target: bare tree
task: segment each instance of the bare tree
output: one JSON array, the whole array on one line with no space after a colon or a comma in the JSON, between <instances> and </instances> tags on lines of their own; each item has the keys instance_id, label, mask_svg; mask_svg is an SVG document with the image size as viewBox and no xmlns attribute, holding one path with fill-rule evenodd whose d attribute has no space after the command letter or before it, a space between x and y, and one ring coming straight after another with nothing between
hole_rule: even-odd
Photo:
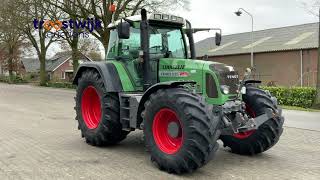
<instances>
[{"instance_id":1,"label":"bare tree","mask_svg":"<svg viewBox=\"0 0 320 180\"><path fill-rule=\"evenodd\" d=\"M63 36L64 41L68 44L71 49L72 53L73 67L73 72L76 73L76 71L79 65L79 61L78 63L80 49L79 48L80 35L79 34L83 33L83 30L78 28L75 26L69 28L69 30L65 29L61 29L60 32L61 30L64 34L64 38ZM63 4L62 5L64 10L63 12L62 10L63 15L61 16L64 18L59 20L72 20L75 22L77 18L77 13L78 15L79 11L76 5L77 4L77 0L65 0ZM54 0L56 1L48 0L45 1L57 8L59 7L58 4L61 5L59 2L62 2L59 0ZM65 44L63 41L61 45L65 48ZM57 20L59 19L56 17L51 17L53 18ZM61 8L58 9L61 10Z\"/></svg>"},{"instance_id":2,"label":"bare tree","mask_svg":"<svg viewBox=\"0 0 320 180\"><path fill-rule=\"evenodd\" d=\"M318 11L320 6L320 0L311 0L313 1L307 0L300 0L301 3L304 9L309 13L313 15L318 17L319 15Z\"/></svg>"},{"instance_id":3,"label":"bare tree","mask_svg":"<svg viewBox=\"0 0 320 180\"><path fill-rule=\"evenodd\" d=\"M90 38L85 38L79 39L77 47L78 51L87 56L92 53L95 52L100 53L97 51L100 51L98 42L97 42L95 38L92 38L88 37ZM70 44L68 42L64 41L63 40L60 44L61 49L68 51L72 50ZM101 59L100 57L99 61Z\"/></svg>"},{"instance_id":4,"label":"bare tree","mask_svg":"<svg viewBox=\"0 0 320 180\"><path fill-rule=\"evenodd\" d=\"M15 69L15 63L19 57L20 52L19 49L21 47L22 43L22 38L21 40L22 35L21 31L17 28L17 24L16 23L18 20L16 14L16 9L17 11L19 5L17 1L9 1L5 0L1 6L0 9L0 42L2 42L3 46L4 46L2 58L7 60L7 68L9 72L10 79L12 78L14 69Z\"/></svg>"},{"instance_id":5,"label":"bare tree","mask_svg":"<svg viewBox=\"0 0 320 180\"><path fill-rule=\"evenodd\" d=\"M48 49L53 42L57 41L57 37L53 36L48 37L50 30L43 28L44 20L48 19L53 16L59 16L59 12L57 8L51 5L44 0L16 0L20 4L18 12L19 12L19 22L16 22L20 25L18 27L24 34L29 40L36 51L38 58L40 62L40 85L45 85L47 81L46 64L46 54Z\"/></svg>"},{"instance_id":6,"label":"bare tree","mask_svg":"<svg viewBox=\"0 0 320 180\"><path fill-rule=\"evenodd\" d=\"M313 105L314 108L320 108L320 23L319 24L319 26L318 31L319 29L318 38L318 54L317 71L317 75L316 94ZM311 14L315 16L319 17L319 22L320 22L320 0L314 0L310 2L303 1L302 3L305 9Z\"/></svg>"},{"instance_id":7,"label":"bare tree","mask_svg":"<svg viewBox=\"0 0 320 180\"><path fill-rule=\"evenodd\" d=\"M87 56L93 60L94 61L101 61L102 57L100 52L98 51L94 51L92 50L88 52L87 55Z\"/></svg>"}]
</instances>

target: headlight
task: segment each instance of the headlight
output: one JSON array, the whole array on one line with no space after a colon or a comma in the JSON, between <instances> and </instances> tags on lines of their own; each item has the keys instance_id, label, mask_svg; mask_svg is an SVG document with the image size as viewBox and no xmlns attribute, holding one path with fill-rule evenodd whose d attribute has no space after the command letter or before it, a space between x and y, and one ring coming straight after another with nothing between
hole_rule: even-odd
<instances>
[{"instance_id":1,"label":"headlight","mask_svg":"<svg viewBox=\"0 0 320 180\"><path fill-rule=\"evenodd\" d=\"M222 85L221 88L221 92L222 90L223 94L229 94L230 90L230 87L226 85Z\"/></svg>"},{"instance_id":2,"label":"headlight","mask_svg":"<svg viewBox=\"0 0 320 180\"><path fill-rule=\"evenodd\" d=\"M244 87L246 86L242 87L240 91L242 95L243 94L246 94L246 87Z\"/></svg>"}]
</instances>

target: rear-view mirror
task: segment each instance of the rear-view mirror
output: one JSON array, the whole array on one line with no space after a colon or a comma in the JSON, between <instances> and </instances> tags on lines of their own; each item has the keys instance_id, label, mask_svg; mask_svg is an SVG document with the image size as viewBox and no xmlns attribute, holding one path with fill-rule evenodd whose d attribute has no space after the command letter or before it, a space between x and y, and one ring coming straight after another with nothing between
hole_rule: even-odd
<instances>
[{"instance_id":1,"label":"rear-view mirror","mask_svg":"<svg viewBox=\"0 0 320 180\"><path fill-rule=\"evenodd\" d=\"M119 39L129 39L130 37L130 24L128 22L124 21L124 22L119 23L117 26L118 35Z\"/></svg>"}]
</instances>

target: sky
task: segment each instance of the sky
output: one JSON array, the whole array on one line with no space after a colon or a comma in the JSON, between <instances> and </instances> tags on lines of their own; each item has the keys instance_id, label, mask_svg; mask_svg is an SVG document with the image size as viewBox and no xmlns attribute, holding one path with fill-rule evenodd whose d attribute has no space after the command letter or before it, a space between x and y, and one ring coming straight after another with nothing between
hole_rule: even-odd
<instances>
[{"instance_id":1,"label":"sky","mask_svg":"<svg viewBox=\"0 0 320 180\"><path fill-rule=\"evenodd\" d=\"M302 2L311 3L315 0L190 0L190 11L180 10L177 13L171 12L187 19L193 24L193 27L203 28L204 27L214 27L221 28L224 34L231 34L251 31L251 18L247 14L243 14L239 17L234 14L239 8L243 8L252 14L254 18L254 30L259 30L287 26L302 24L313 22L317 22L318 18L308 12ZM196 41L212 36L212 32L203 32L195 35Z\"/></svg>"},{"instance_id":2,"label":"sky","mask_svg":"<svg viewBox=\"0 0 320 180\"><path fill-rule=\"evenodd\" d=\"M243 14L239 17L234 14L239 8L243 8L252 14L254 18L254 30L259 30L280 27L309 23L318 21L318 18L311 14L303 4L303 2L310 4L315 0L190 0L190 10L177 10L173 12L169 12L167 13L177 15L187 19L191 22L194 28L204 28L208 27L215 28L221 28L224 35L251 31L251 18L247 14ZM195 40L196 42L209 37L213 36L215 32L199 32L195 34ZM57 45L54 45L49 48L48 55L50 58L56 52L61 51ZM103 50L102 45L100 50ZM102 54L104 56L103 51Z\"/></svg>"}]
</instances>

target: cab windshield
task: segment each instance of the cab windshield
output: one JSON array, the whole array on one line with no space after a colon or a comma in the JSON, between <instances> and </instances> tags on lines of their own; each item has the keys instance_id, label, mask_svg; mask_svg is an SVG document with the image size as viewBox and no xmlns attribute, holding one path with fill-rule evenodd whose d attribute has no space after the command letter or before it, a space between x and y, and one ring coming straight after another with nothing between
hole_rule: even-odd
<instances>
[{"instance_id":1,"label":"cab windshield","mask_svg":"<svg viewBox=\"0 0 320 180\"><path fill-rule=\"evenodd\" d=\"M169 58L177 58L186 59L186 52L183 34L181 29L176 28L164 27L150 26L150 54L155 54L162 55ZM131 27L130 32L130 39L118 39L116 31L111 32L110 40L109 45L108 58L112 58L111 56L118 54L118 56L131 56L131 54L137 54L140 49L141 51L140 40L140 29ZM115 48L116 44L118 44L119 48ZM118 49L118 52L115 52L116 49Z\"/></svg>"},{"instance_id":2,"label":"cab windshield","mask_svg":"<svg viewBox=\"0 0 320 180\"><path fill-rule=\"evenodd\" d=\"M176 58L186 58L184 41L181 30L180 29L168 28L159 27L151 26L150 29L150 53L153 54L164 54L169 57Z\"/></svg>"}]
</instances>

